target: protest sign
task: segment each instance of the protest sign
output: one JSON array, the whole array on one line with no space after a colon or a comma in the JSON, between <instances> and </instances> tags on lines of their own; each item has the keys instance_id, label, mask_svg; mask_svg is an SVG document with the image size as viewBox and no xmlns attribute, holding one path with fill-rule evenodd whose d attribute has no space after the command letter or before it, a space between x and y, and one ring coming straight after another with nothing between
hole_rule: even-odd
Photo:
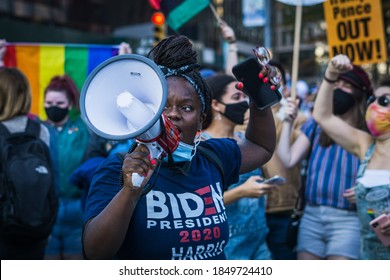
<instances>
[{"instance_id":1,"label":"protest sign","mask_svg":"<svg viewBox=\"0 0 390 280\"><path fill-rule=\"evenodd\" d=\"M385 38L381 0L329 0L324 3L325 18L327 25L327 34L330 58L338 54L344 54L348 56L354 64L360 64L385 62L387 58L387 51Z\"/></svg>"}]
</instances>

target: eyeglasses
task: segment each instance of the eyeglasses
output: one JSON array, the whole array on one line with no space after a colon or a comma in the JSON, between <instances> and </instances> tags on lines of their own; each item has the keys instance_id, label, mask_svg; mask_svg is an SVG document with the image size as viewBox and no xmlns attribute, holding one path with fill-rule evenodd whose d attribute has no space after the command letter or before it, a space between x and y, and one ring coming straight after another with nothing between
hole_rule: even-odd
<instances>
[{"instance_id":1,"label":"eyeglasses","mask_svg":"<svg viewBox=\"0 0 390 280\"><path fill-rule=\"evenodd\" d=\"M367 105L369 105L377 100L377 102L380 106L384 107L388 107L390 102L390 94L385 94L379 97L378 98L374 96L370 96L367 101Z\"/></svg>"}]
</instances>

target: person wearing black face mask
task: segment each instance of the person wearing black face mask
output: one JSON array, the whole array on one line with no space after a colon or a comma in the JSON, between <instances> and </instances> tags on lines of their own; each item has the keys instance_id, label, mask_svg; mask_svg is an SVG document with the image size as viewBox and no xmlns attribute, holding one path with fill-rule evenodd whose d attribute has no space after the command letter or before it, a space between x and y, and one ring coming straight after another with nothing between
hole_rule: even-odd
<instances>
[{"instance_id":1,"label":"person wearing black face mask","mask_svg":"<svg viewBox=\"0 0 390 280\"><path fill-rule=\"evenodd\" d=\"M224 200L229 223L230 238L225 250L227 259L272 259L266 242L266 238L268 231L265 218L265 199L264 195L271 191L273 185L269 185L260 183L262 179L260 168L245 174L241 174L239 182L230 186L228 190L224 193ZM206 140L212 138L233 138L239 141L244 137L243 132L235 132L236 127L243 124L249 107L246 95L241 91L236 88L237 81L231 76L224 74L217 74L206 79L213 95L211 112L203 123L203 130L201 134L201 139Z\"/></svg>"},{"instance_id":2,"label":"person wearing black face mask","mask_svg":"<svg viewBox=\"0 0 390 280\"><path fill-rule=\"evenodd\" d=\"M45 111L48 118L48 119L54 123L59 123L68 117L69 110L66 106L66 108L62 108L57 106L51 106L49 107L45 107Z\"/></svg>"},{"instance_id":3,"label":"person wearing black face mask","mask_svg":"<svg viewBox=\"0 0 390 280\"><path fill-rule=\"evenodd\" d=\"M220 113L230 120L235 124L240 124L240 125L244 124L245 114L249 108L249 105L247 100L245 100L238 103L232 103L228 104L224 103L221 101L218 102L224 105L225 105L225 109L224 113ZM241 95L241 93L237 92L236 95Z\"/></svg>"},{"instance_id":4,"label":"person wearing black face mask","mask_svg":"<svg viewBox=\"0 0 390 280\"><path fill-rule=\"evenodd\" d=\"M313 112L313 116L327 133L346 150L357 156L360 160L360 167L353 190L359 220L361 236L360 251L360 259L369 260L390 260L390 248L384 241L390 237L390 223L388 219L378 227L380 231L376 233L374 219L382 214L386 217L386 204L389 199L390 157L390 76L385 76L375 89L374 95L369 97L365 114L361 116L365 118L368 131L361 130L352 126L341 118L332 114L332 81L338 80L347 73L354 68L348 56L340 54L331 59L326 70L326 76L329 81L323 83L318 94L317 102Z\"/></svg>"},{"instance_id":5,"label":"person wearing black face mask","mask_svg":"<svg viewBox=\"0 0 390 280\"><path fill-rule=\"evenodd\" d=\"M339 88L334 89L333 102L333 110L334 114L338 115L342 115L349 111L355 104L356 102L351 93L349 93Z\"/></svg>"},{"instance_id":6,"label":"person wearing black face mask","mask_svg":"<svg viewBox=\"0 0 390 280\"><path fill-rule=\"evenodd\" d=\"M87 159L87 148L92 145L90 132L78 114L78 107L79 93L73 81L67 75L53 77L46 88L44 94L44 108L48 119L44 123L49 130L51 142L50 144L52 160L54 166L56 186L59 192L59 210L58 217L46 249L45 256L46 259L83 259L81 239L83 222L83 215L81 207L81 202L82 190L75 185L69 182L70 176L75 169L80 166L83 161ZM70 112L74 112L73 117Z\"/></svg>"},{"instance_id":7,"label":"person wearing black face mask","mask_svg":"<svg viewBox=\"0 0 390 280\"><path fill-rule=\"evenodd\" d=\"M274 153L270 161L262 166L262 170L266 178L270 178L277 175L286 178L285 184L277 188L267 195L266 212L267 223L269 230L267 238L267 243L272 255L272 258L276 260L284 260L297 259L295 250L285 241L288 234L288 229L291 219L291 215L294 211L299 192L301 185L301 168L299 164L289 168L284 167L277 153ZM276 142L278 146L285 115L285 107L287 104L287 99L291 94L290 88L286 84L286 77L283 65L276 61L272 60L268 64L278 68L282 74L281 86L278 90L283 96L281 102L272 106L272 111L274 115L274 119L276 128ZM290 143L293 143L301 133L301 128L303 124L307 119L306 115L302 110L298 110L297 116L292 124Z\"/></svg>"},{"instance_id":8,"label":"person wearing black face mask","mask_svg":"<svg viewBox=\"0 0 390 280\"><path fill-rule=\"evenodd\" d=\"M78 104L74 96L69 92L79 92L69 84L74 83L66 76L62 77L58 76L54 77L46 89L44 95L44 106L45 112L47 116L47 123L57 128L57 129L61 129L65 125L69 118L69 112L73 106Z\"/></svg>"},{"instance_id":9,"label":"person wearing black face mask","mask_svg":"<svg viewBox=\"0 0 390 280\"><path fill-rule=\"evenodd\" d=\"M284 121L277 152L285 167L289 168L298 163L309 154L307 172L305 188L305 206L299 229L297 251L298 259L358 259L360 243L360 224L356 210L354 190L353 186L357 177L360 159L333 141L324 131L319 120L323 117L323 110L318 110L321 106L316 102L314 112L315 119L311 118L302 125L302 132L291 146L289 142L291 131L291 125L296 115L297 103L290 99L286 112L287 117ZM357 129L364 130L364 113L367 98L372 94L371 84L367 74L360 66L351 65L351 70L341 73L337 79L327 71L320 88L321 96L325 96L324 89L333 91L334 95L332 105L332 109L337 118ZM333 130L343 130L339 127L332 126Z\"/></svg>"}]
</instances>

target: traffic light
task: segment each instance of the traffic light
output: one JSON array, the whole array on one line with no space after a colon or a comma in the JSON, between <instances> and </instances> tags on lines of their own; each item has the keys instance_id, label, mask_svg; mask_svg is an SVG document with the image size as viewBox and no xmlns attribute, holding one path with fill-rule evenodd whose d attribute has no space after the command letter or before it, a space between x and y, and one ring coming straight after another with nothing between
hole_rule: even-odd
<instances>
[{"instance_id":1,"label":"traffic light","mask_svg":"<svg viewBox=\"0 0 390 280\"><path fill-rule=\"evenodd\" d=\"M155 44L156 44L162 40L166 37L166 30L165 23L161 25L155 25L154 28L154 40Z\"/></svg>"},{"instance_id":2,"label":"traffic light","mask_svg":"<svg viewBox=\"0 0 390 280\"><path fill-rule=\"evenodd\" d=\"M155 12L152 16L151 20L154 25L154 39L155 45L166 37L166 30L165 17L163 13L161 12Z\"/></svg>"}]
</instances>

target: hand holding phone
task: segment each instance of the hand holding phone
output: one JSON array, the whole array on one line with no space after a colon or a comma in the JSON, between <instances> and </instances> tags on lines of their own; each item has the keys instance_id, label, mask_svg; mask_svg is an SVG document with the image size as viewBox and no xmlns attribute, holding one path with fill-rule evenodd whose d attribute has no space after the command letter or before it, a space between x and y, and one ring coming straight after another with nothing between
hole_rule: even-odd
<instances>
[{"instance_id":1,"label":"hand holding phone","mask_svg":"<svg viewBox=\"0 0 390 280\"><path fill-rule=\"evenodd\" d=\"M386 246L390 246L390 235L384 235L381 231L380 226L384 224L389 221L390 221L390 216L385 214L382 214L370 222L370 225L373 230L376 234L381 242Z\"/></svg>"},{"instance_id":2,"label":"hand holding phone","mask_svg":"<svg viewBox=\"0 0 390 280\"><path fill-rule=\"evenodd\" d=\"M272 90L270 82L265 82L259 78L259 74L263 68L256 60L257 59L253 57L249 58L233 67L232 71L237 80L243 83L243 90L250 98L261 111L279 102L282 97L281 93L276 89Z\"/></svg>"},{"instance_id":3,"label":"hand holding phone","mask_svg":"<svg viewBox=\"0 0 390 280\"><path fill-rule=\"evenodd\" d=\"M262 181L261 182L261 183L266 184L270 184L279 186L285 184L286 180L286 179L277 175L270 178L266 179Z\"/></svg>"}]
</instances>

